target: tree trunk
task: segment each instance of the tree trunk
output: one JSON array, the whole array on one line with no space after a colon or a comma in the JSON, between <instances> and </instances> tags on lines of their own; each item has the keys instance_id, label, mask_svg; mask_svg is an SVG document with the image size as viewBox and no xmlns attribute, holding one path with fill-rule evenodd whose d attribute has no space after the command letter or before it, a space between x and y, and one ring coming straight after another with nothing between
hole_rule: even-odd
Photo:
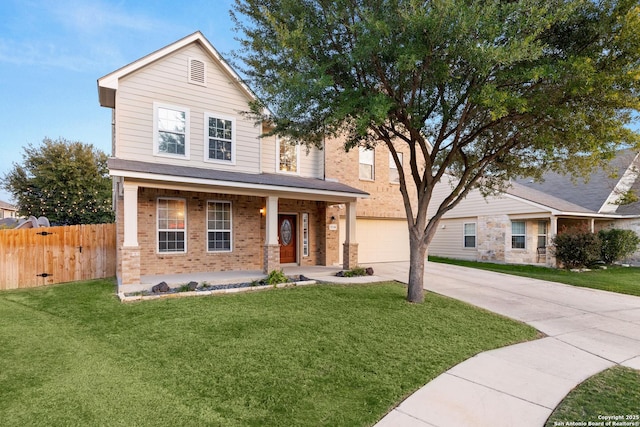
<instances>
[{"instance_id":1,"label":"tree trunk","mask_svg":"<svg viewBox=\"0 0 640 427\"><path fill-rule=\"evenodd\" d=\"M422 303L424 300L424 278L425 258L427 246L418 239L411 237L410 240L410 264L407 297L407 301L414 303Z\"/></svg>"}]
</instances>

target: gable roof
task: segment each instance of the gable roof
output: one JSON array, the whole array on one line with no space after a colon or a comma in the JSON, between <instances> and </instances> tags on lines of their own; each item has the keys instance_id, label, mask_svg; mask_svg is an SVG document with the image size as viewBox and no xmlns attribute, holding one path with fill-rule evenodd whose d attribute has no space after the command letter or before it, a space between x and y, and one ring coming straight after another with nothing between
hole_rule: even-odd
<instances>
[{"instance_id":1,"label":"gable roof","mask_svg":"<svg viewBox=\"0 0 640 427\"><path fill-rule=\"evenodd\" d=\"M115 94L118 88L119 80L124 77L141 69L146 66L163 58L190 44L195 43L199 44L204 50L238 86L248 99L253 100L257 98L253 91L245 84L241 78L235 71L223 58L220 54L199 30L196 32L139 59L112 72L98 79L98 92L100 105L106 107L115 108Z\"/></svg>"},{"instance_id":2,"label":"gable roof","mask_svg":"<svg viewBox=\"0 0 640 427\"><path fill-rule=\"evenodd\" d=\"M570 176L552 172L545 173L542 181L534 181L530 179L519 179L512 183L512 187L506 190L507 193L563 212L602 213L624 215L640 215L640 203L620 206L614 203L619 199L620 195L630 188L640 195L640 179L637 179L637 167L640 161L639 154L628 150L621 150L610 163L608 168L595 169L587 179L580 178L574 179Z\"/></svg>"},{"instance_id":3,"label":"gable roof","mask_svg":"<svg viewBox=\"0 0 640 427\"><path fill-rule=\"evenodd\" d=\"M8 210L17 211L17 207L13 205L6 202L0 200L0 208L6 210Z\"/></svg>"}]
</instances>

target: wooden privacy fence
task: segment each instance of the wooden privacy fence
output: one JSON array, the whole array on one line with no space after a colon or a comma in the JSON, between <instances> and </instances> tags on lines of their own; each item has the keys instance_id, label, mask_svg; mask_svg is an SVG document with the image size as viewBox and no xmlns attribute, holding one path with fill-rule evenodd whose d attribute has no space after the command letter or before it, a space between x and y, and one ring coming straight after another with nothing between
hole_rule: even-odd
<instances>
[{"instance_id":1,"label":"wooden privacy fence","mask_svg":"<svg viewBox=\"0 0 640 427\"><path fill-rule=\"evenodd\" d=\"M116 264L116 231L115 224L94 224L11 230L0 230L0 290L33 287L73 281L85 280L115 276Z\"/></svg>"}]
</instances>

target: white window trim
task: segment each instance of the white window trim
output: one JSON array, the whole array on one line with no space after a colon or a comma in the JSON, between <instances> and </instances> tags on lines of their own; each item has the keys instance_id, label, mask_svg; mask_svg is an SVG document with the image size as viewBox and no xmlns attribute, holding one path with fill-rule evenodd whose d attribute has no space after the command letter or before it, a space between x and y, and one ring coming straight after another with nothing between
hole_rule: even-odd
<instances>
[{"instance_id":1,"label":"white window trim","mask_svg":"<svg viewBox=\"0 0 640 427\"><path fill-rule=\"evenodd\" d=\"M463 224L463 239L462 243L463 249L476 249L477 247L477 223L475 222L466 222L464 223ZM474 238L474 246L466 246L466 240L465 238L469 236L473 236ZM466 234L466 226L468 225L473 225L474 227L474 233L473 235L469 234Z\"/></svg>"},{"instance_id":2,"label":"white window trim","mask_svg":"<svg viewBox=\"0 0 640 427\"><path fill-rule=\"evenodd\" d=\"M188 236L187 229L187 201L185 198L169 197L158 197L156 201L156 253L160 255L182 255L187 253L187 244L188 240L187 237ZM183 228L184 236L184 251L168 251L166 252L160 251L159 244L159 232L164 231L181 231L177 230L159 229L159 200L178 200L184 202L184 230Z\"/></svg>"},{"instance_id":3,"label":"white window trim","mask_svg":"<svg viewBox=\"0 0 640 427\"><path fill-rule=\"evenodd\" d=\"M389 171L390 169L389 178L389 182L390 184L399 185L400 183L400 178L397 166L394 160L393 155L390 151L389 154ZM392 181L391 178L391 169L395 169L398 175L398 181ZM400 162L403 167L404 160L403 156L404 157L402 152L396 152L399 156Z\"/></svg>"},{"instance_id":4,"label":"white window trim","mask_svg":"<svg viewBox=\"0 0 640 427\"><path fill-rule=\"evenodd\" d=\"M375 148L367 149L363 147L359 147L359 152L358 165L362 164L371 165L372 174L372 178L363 178L360 174L360 169L358 166L359 175L359 179L362 181L369 181L371 182L375 181ZM371 151L372 153L372 159L371 163L366 163L362 162L362 155L363 151Z\"/></svg>"},{"instance_id":5,"label":"white window trim","mask_svg":"<svg viewBox=\"0 0 640 427\"><path fill-rule=\"evenodd\" d=\"M511 223L511 239L510 246L511 250L520 251L526 251L527 249L527 221L521 220L512 220ZM523 236L524 238L524 248L514 248L513 245L513 237L516 236ZM513 234L513 223L517 223L523 223L524 225L524 234Z\"/></svg>"},{"instance_id":6,"label":"white window trim","mask_svg":"<svg viewBox=\"0 0 640 427\"><path fill-rule=\"evenodd\" d=\"M205 235L205 240L206 252L212 254L229 253L233 252L234 244L233 233L233 206L232 202L228 200L223 200L213 199L211 200L207 200L206 206L205 225L206 234ZM230 215L230 230L213 230L209 229L209 208L208 210L209 203L224 203L229 205ZM208 242L208 233L212 231L228 231L230 234L230 250L210 250Z\"/></svg>"},{"instance_id":7,"label":"white window trim","mask_svg":"<svg viewBox=\"0 0 640 427\"><path fill-rule=\"evenodd\" d=\"M203 158L204 162L228 165L236 165L236 159L237 146L236 141L236 121L234 117L223 114L209 112L205 112L203 120L204 129L203 130L204 138L203 136L204 149ZM231 121L232 125L231 146L232 153L230 161L209 158L209 118L212 118Z\"/></svg>"},{"instance_id":8,"label":"white window trim","mask_svg":"<svg viewBox=\"0 0 640 427\"><path fill-rule=\"evenodd\" d=\"M153 102L153 152L154 156L166 157L184 160L190 160L190 109L185 107L157 102ZM158 138L159 134L158 119L158 108L172 109L170 110L183 111L185 114L185 154L181 155L161 152L159 150L159 142Z\"/></svg>"},{"instance_id":9,"label":"white window trim","mask_svg":"<svg viewBox=\"0 0 640 427\"><path fill-rule=\"evenodd\" d=\"M300 144L295 145L296 153L296 171L294 172L288 171L284 171L280 169L280 145L281 141L280 137L276 137L276 159L275 157L276 165L276 172L278 173L292 175L300 175Z\"/></svg>"}]
</instances>

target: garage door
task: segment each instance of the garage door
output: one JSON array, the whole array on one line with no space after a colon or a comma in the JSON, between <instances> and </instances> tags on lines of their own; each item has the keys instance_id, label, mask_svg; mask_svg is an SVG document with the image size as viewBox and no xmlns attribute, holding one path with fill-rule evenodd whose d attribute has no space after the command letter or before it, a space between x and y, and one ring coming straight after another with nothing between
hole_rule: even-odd
<instances>
[{"instance_id":1,"label":"garage door","mask_svg":"<svg viewBox=\"0 0 640 427\"><path fill-rule=\"evenodd\" d=\"M409 239L407 226L405 218L401 220L363 219L358 219L356 226L357 240L359 244L358 249L358 264L378 262L408 261L410 252L409 247ZM340 227L340 244L344 243L345 237L345 220L341 218ZM339 250L341 264L343 261L342 250Z\"/></svg>"}]
</instances>

